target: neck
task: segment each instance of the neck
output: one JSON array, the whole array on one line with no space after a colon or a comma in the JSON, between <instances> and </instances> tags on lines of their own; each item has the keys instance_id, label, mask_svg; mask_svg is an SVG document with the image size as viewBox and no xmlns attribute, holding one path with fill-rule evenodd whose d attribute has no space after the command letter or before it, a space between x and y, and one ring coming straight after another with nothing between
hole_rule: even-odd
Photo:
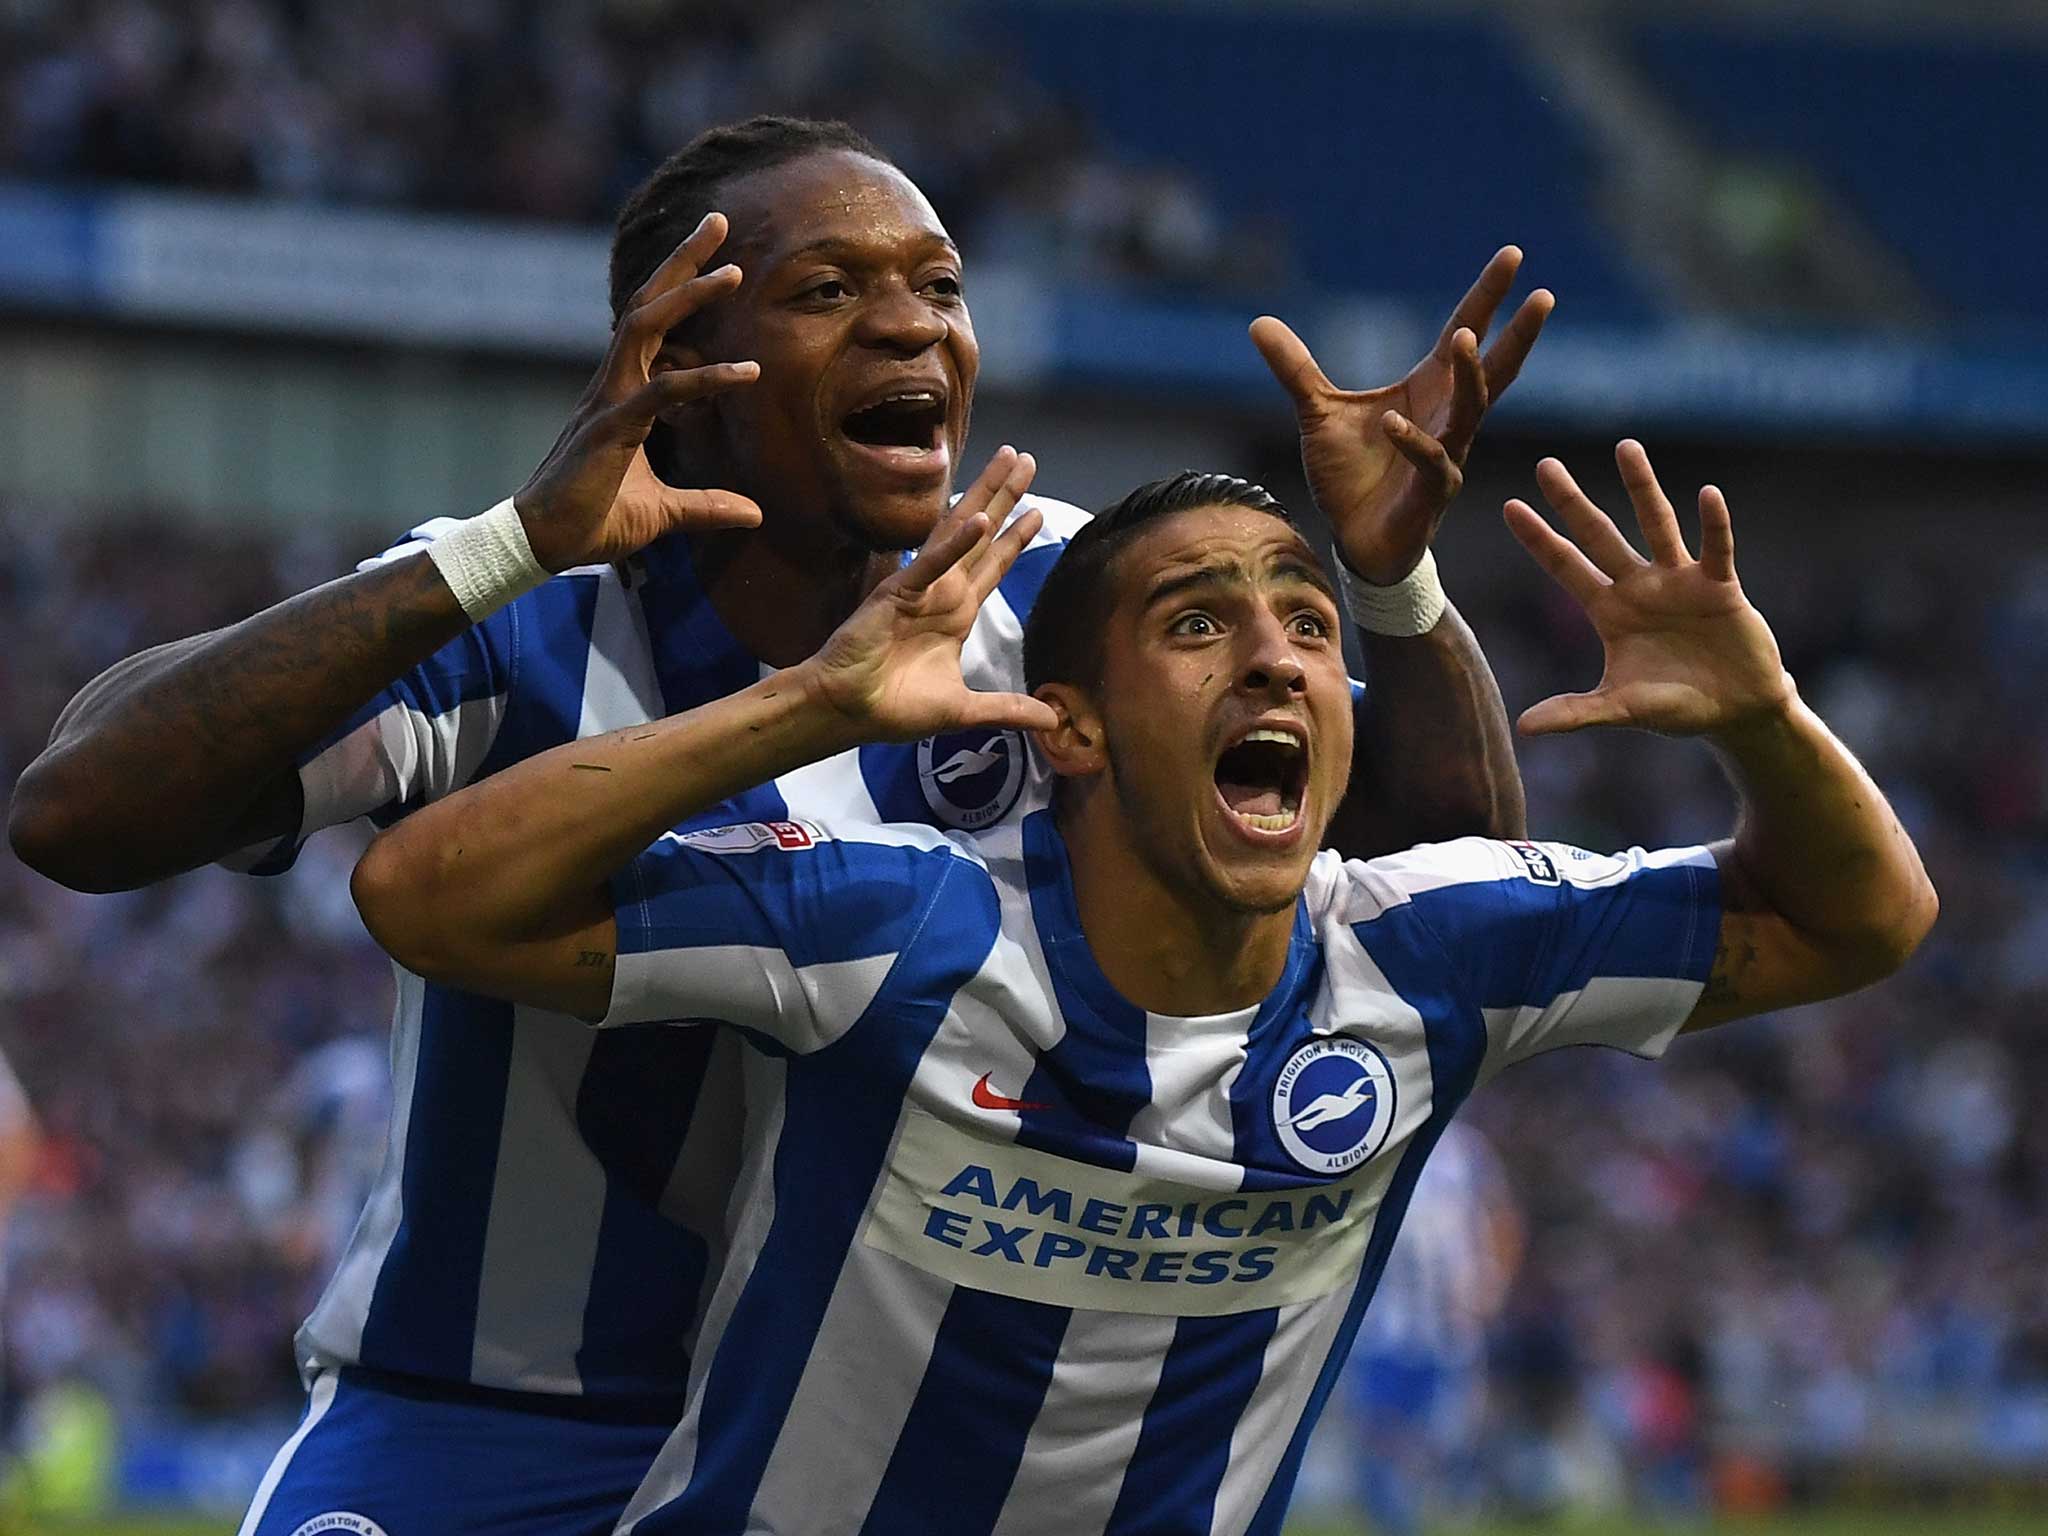
<instances>
[{"instance_id":1,"label":"neck","mask_svg":"<svg viewBox=\"0 0 2048 1536\"><path fill-rule=\"evenodd\" d=\"M712 607L731 634L757 659L775 667L789 667L812 656L865 598L899 563L897 554L846 544L801 552L785 549L762 528L693 535L690 546L697 578Z\"/></svg>"},{"instance_id":2,"label":"neck","mask_svg":"<svg viewBox=\"0 0 2048 1536\"><path fill-rule=\"evenodd\" d=\"M1079 916L1089 949L1104 976L1124 999L1155 1014L1202 1017L1257 1005L1280 983L1291 945L1296 904L1273 911L1246 911L1218 901L1213 895L1167 880L1139 853L1112 794L1100 785L1068 786L1081 803L1062 812L1058 821L1069 852Z\"/></svg>"}]
</instances>

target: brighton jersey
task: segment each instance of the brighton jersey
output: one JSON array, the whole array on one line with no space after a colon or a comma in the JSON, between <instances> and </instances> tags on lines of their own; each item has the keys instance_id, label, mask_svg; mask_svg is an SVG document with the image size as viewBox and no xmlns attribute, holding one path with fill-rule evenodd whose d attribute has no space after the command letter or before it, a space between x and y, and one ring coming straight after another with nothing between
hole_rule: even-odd
<instances>
[{"instance_id":1,"label":"brighton jersey","mask_svg":"<svg viewBox=\"0 0 2048 1536\"><path fill-rule=\"evenodd\" d=\"M399 970L392 1040L393 1114L384 1164L337 1272L299 1337L302 1365L351 1365L519 1391L681 1400L690 1340L721 1248L720 1221L738 1150L737 1044L708 1032L640 1031L594 1036L581 1022L431 984ZM509 764L571 740L663 717L727 695L760 679L765 669L726 631L697 584L684 538L664 539L628 566L573 569L493 614L371 700L302 763L305 810L300 836L365 815L381 825ZM736 797L704 820L773 822L795 816L984 827L1044 799L1043 773L1016 732L984 730L846 754ZM1021 626L1045 574L1084 513L1037 498L1047 523L984 608L962 660L972 687L1011 690L1021 685ZM427 525L380 559L416 554L446 523ZM289 844L256 868L283 868L296 849Z\"/></svg>"},{"instance_id":2,"label":"brighton jersey","mask_svg":"<svg viewBox=\"0 0 2048 1536\"><path fill-rule=\"evenodd\" d=\"M748 1042L746 1145L732 1206L731 1247L704 1317L683 1417L621 1530L790 1536L942 1530L953 1536L1086 1536L1090 1532L1276 1532L1308 1436L1367 1306L1426 1155L1473 1086L1501 1067L1555 1046L1598 1043L1658 1055L1699 997L1718 936L1718 871L1706 849L1600 856L1556 845L1465 840L1360 864L1321 854L1300 900L1283 978L1262 1004L1212 1018L1158 1017L1121 999L1092 959L1050 811L975 837L915 827L740 826L667 837L613 881L619 952L607 1025L723 1020Z\"/></svg>"}]
</instances>

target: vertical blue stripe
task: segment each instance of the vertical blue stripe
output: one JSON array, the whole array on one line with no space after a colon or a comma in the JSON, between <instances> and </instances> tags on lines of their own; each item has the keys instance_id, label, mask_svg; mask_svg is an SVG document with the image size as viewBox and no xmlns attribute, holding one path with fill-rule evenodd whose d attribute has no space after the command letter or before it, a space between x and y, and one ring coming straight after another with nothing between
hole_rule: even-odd
<instances>
[{"instance_id":1,"label":"vertical blue stripe","mask_svg":"<svg viewBox=\"0 0 2048 1536\"><path fill-rule=\"evenodd\" d=\"M682 1493L638 1524L643 1536L736 1536L747 1528L748 1514L891 1143L912 1075L959 989L981 969L1000 929L1000 906L985 873L963 860L948 859L917 931L869 1011L838 1042L816 1053L787 1059L783 1130L774 1155L775 1213L765 1241L703 1376L699 1442L691 1480Z\"/></svg>"},{"instance_id":2,"label":"vertical blue stripe","mask_svg":"<svg viewBox=\"0 0 2048 1536\"><path fill-rule=\"evenodd\" d=\"M761 664L726 628L698 583L685 534L670 534L649 547L643 558L650 576L642 600L655 676L665 712L672 715L733 695L759 681ZM787 803L773 784L754 787L678 824L678 829L708 828L744 822L783 820L789 815Z\"/></svg>"},{"instance_id":3,"label":"vertical blue stripe","mask_svg":"<svg viewBox=\"0 0 2048 1536\"><path fill-rule=\"evenodd\" d=\"M471 1376L482 1262L493 1194L514 1035L513 1005L428 984L419 1021L420 1040L401 1181L402 1215L374 1284L358 1357L366 1367L466 1382Z\"/></svg>"},{"instance_id":4,"label":"vertical blue stripe","mask_svg":"<svg viewBox=\"0 0 2048 1536\"><path fill-rule=\"evenodd\" d=\"M1056 1046L1042 1054L1019 1099L1052 1104L1053 1108L1021 1110L1018 1144L1126 1171L1135 1168L1137 1152L1127 1133L1134 1118L1151 1100L1152 1088L1146 1056L1146 1013L1120 996L1099 969L1081 927L1065 849L1049 809L1031 813L1023 823L1025 869L1036 932L1045 955L1064 1031Z\"/></svg>"},{"instance_id":5,"label":"vertical blue stripe","mask_svg":"<svg viewBox=\"0 0 2048 1536\"><path fill-rule=\"evenodd\" d=\"M1233 1128L1233 1159L1244 1171L1242 1187L1248 1191L1293 1187L1323 1181L1299 1168L1281 1147L1273 1122L1274 1092L1278 1076L1294 1051L1313 1037L1309 1011L1326 975L1322 949L1309 916L1305 897L1297 905L1289 958L1280 983L1262 1004L1247 1037L1245 1061L1227 1095Z\"/></svg>"},{"instance_id":6,"label":"vertical blue stripe","mask_svg":"<svg viewBox=\"0 0 2048 1536\"><path fill-rule=\"evenodd\" d=\"M1265 1350L1278 1324L1277 1308L1216 1317L1183 1317L1179 1321L1104 1536L1181 1536L1210 1530L1216 1496L1228 1465L1233 1435L1263 1375Z\"/></svg>"},{"instance_id":7,"label":"vertical blue stripe","mask_svg":"<svg viewBox=\"0 0 2048 1536\"><path fill-rule=\"evenodd\" d=\"M1041 1410L1072 1310L956 1286L934 1341L929 1363L861 1530L861 1536L893 1536L933 1528L940 1512L946 1536L982 1536L994 1527L1015 1478L1032 1424Z\"/></svg>"},{"instance_id":8,"label":"vertical blue stripe","mask_svg":"<svg viewBox=\"0 0 2048 1536\"><path fill-rule=\"evenodd\" d=\"M471 1376L485 1239L492 1207L514 1036L512 1005L428 984L422 1006L416 1075L409 1111L400 1221L372 1291L359 1357L364 1365L416 1375L465 1381ZM514 637L506 717L477 777L576 737L597 587L593 580L552 581L519 600L505 621Z\"/></svg>"},{"instance_id":9,"label":"vertical blue stripe","mask_svg":"<svg viewBox=\"0 0 2048 1536\"><path fill-rule=\"evenodd\" d=\"M1247 1531L1247 1536L1279 1536L1308 1440L1350 1352L1360 1322L1378 1284L1425 1162L1452 1116L1472 1090L1485 1053L1486 1035L1482 1015L1458 1000L1450 958L1412 909L1394 908L1373 923L1355 925L1354 933L1399 995L1415 1007L1424 1019L1432 1082L1431 1116L1403 1155L1383 1199L1373 1235L1335 1338L1273 1479Z\"/></svg>"},{"instance_id":10,"label":"vertical blue stripe","mask_svg":"<svg viewBox=\"0 0 2048 1536\"><path fill-rule=\"evenodd\" d=\"M586 1394L680 1390L688 1378L687 1341L709 1265L706 1239L666 1218L658 1209L700 1099L715 1032L707 1026L604 1031L596 1038L579 1090L576 1109L578 1130L605 1170L605 1195L576 1364Z\"/></svg>"}]
</instances>

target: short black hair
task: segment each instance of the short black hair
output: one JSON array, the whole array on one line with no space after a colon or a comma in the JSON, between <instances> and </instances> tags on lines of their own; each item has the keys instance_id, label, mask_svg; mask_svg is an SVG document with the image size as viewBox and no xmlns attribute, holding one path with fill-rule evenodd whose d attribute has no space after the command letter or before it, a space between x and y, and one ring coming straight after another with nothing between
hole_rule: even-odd
<instances>
[{"instance_id":1,"label":"short black hair","mask_svg":"<svg viewBox=\"0 0 2048 1536\"><path fill-rule=\"evenodd\" d=\"M735 177L822 152L850 151L892 166L894 162L856 129L844 122L771 115L760 115L704 131L667 159L627 198L616 219L609 261L609 299L614 322L620 319L630 298L714 206L722 184Z\"/></svg>"},{"instance_id":2,"label":"short black hair","mask_svg":"<svg viewBox=\"0 0 2048 1536\"><path fill-rule=\"evenodd\" d=\"M1100 682L1102 667L1102 630L1109 573L1117 555L1151 522L1176 513L1212 506L1238 506L1269 514L1295 527L1294 517L1265 487L1232 475L1191 470L1141 486L1095 516L1070 541L1048 573L1024 629L1025 691L1032 692L1047 682L1069 682L1091 687Z\"/></svg>"}]
</instances>

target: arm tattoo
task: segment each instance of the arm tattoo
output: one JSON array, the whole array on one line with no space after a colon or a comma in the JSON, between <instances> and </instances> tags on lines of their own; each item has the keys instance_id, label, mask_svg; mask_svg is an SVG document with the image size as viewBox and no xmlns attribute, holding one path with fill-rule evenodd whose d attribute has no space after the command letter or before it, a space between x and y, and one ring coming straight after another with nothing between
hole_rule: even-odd
<instances>
[{"instance_id":1,"label":"arm tattoo","mask_svg":"<svg viewBox=\"0 0 2048 1536\"><path fill-rule=\"evenodd\" d=\"M590 968L601 967L610 961L610 953L605 951L585 949L579 952L574 964L578 968Z\"/></svg>"},{"instance_id":2,"label":"arm tattoo","mask_svg":"<svg viewBox=\"0 0 2048 1536\"><path fill-rule=\"evenodd\" d=\"M1735 1006L1740 1004L1745 994L1745 982L1758 957L1757 945L1746 936L1729 934L1725 930L1718 944L1711 970L1699 1000L1699 1006Z\"/></svg>"},{"instance_id":3,"label":"arm tattoo","mask_svg":"<svg viewBox=\"0 0 2048 1536\"><path fill-rule=\"evenodd\" d=\"M432 561L410 556L332 581L220 630L172 643L119 664L86 685L60 715L49 746L23 776L21 789L49 826L62 828L63 869L53 875L99 881L102 889L135 886L210 861L252 841L286 835L294 826L249 826L251 807L298 803L275 793L302 753L386 685L470 626Z\"/></svg>"}]
</instances>

